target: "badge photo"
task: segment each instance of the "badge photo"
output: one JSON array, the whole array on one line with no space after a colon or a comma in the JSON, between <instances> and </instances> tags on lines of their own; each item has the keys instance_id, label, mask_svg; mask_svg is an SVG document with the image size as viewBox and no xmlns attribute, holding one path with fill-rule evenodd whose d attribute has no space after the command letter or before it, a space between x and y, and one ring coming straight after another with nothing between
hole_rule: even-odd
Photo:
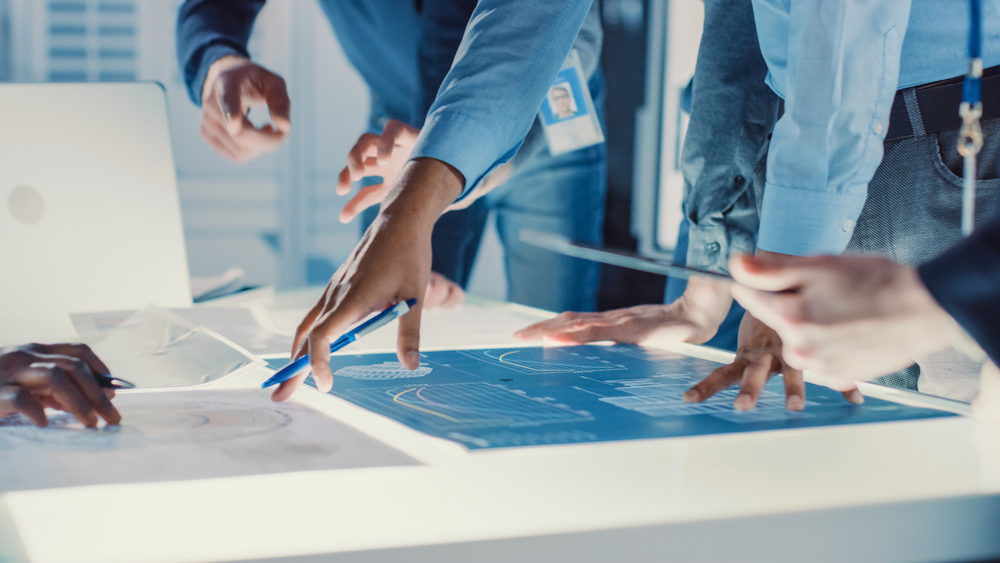
<instances>
[{"instance_id":1,"label":"badge photo","mask_svg":"<svg viewBox=\"0 0 1000 563\"><path fill-rule=\"evenodd\" d=\"M590 92L584 79L578 53L572 50L548 92L540 110L540 117L551 155L558 155L598 144L604 142L603 132L595 110Z\"/></svg>"}]
</instances>

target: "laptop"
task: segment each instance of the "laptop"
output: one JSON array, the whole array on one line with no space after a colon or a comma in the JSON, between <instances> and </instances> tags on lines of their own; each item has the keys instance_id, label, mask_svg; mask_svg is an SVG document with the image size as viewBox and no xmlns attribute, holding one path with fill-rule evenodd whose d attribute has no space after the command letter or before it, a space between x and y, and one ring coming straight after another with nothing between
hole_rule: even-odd
<instances>
[{"instance_id":1,"label":"laptop","mask_svg":"<svg viewBox=\"0 0 1000 563\"><path fill-rule=\"evenodd\" d=\"M191 306L188 268L169 132L165 91L157 83L85 83L81 84L0 84L0 311L0 335L17 334L17 323L76 313L140 308L150 303L166 307Z\"/></svg>"}]
</instances>

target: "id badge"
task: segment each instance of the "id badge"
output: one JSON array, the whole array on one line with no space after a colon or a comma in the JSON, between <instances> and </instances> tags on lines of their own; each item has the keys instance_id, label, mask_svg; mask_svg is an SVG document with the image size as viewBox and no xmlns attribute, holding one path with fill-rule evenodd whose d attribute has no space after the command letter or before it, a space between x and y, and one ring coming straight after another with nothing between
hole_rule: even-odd
<instances>
[{"instance_id":1,"label":"id badge","mask_svg":"<svg viewBox=\"0 0 1000 563\"><path fill-rule=\"evenodd\" d=\"M558 155L601 143L605 140L587 83L584 78L578 52L574 49L569 54L541 106L539 114L551 154Z\"/></svg>"}]
</instances>

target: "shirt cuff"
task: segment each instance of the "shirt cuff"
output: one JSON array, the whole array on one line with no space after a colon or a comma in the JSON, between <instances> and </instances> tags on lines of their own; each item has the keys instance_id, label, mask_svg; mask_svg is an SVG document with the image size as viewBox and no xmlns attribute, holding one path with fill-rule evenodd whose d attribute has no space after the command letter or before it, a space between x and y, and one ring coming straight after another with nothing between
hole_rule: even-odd
<instances>
[{"instance_id":1,"label":"shirt cuff","mask_svg":"<svg viewBox=\"0 0 1000 563\"><path fill-rule=\"evenodd\" d=\"M802 256L826 254L834 255L841 254L846 248L853 234L856 222L865 203L867 192L866 185L848 188L860 193L823 192L788 188L766 184L764 193L757 244L759 249L777 253Z\"/></svg>"},{"instance_id":2,"label":"shirt cuff","mask_svg":"<svg viewBox=\"0 0 1000 563\"><path fill-rule=\"evenodd\" d=\"M428 115L411 155L411 159L424 157L437 159L454 167L462 174L465 180L464 190L456 201L463 199L496 168L510 160L517 152L524 139L512 148L503 147L491 129L472 117L463 114L436 112ZM494 159L497 154L503 154L499 160Z\"/></svg>"},{"instance_id":3,"label":"shirt cuff","mask_svg":"<svg viewBox=\"0 0 1000 563\"><path fill-rule=\"evenodd\" d=\"M215 44L207 46L200 56L200 60L198 69L189 85L189 95L194 103L200 108L202 104L202 93L204 89L204 83L210 68L212 64L224 56L231 55L242 57L249 57L245 52L224 44Z\"/></svg>"}]
</instances>

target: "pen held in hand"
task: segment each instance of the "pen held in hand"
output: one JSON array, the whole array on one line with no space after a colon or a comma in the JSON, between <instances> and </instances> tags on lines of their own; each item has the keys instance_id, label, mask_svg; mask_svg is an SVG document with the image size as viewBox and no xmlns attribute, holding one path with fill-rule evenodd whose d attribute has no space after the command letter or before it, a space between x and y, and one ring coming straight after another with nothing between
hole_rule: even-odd
<instances>
[{"instance_id":1,"label":"pen held in hand","mask_svg":"<svg viewBox=\"0 0 1000 563\"><path fill-rule=\"evenodd\" d=\"M366 321L354 329L347 332L330 345L330 355L358 339L370 333L407 313L417 303L416 299L409 299L398 303L384 310L377 315ZM261 385L265 388L288 381L308 367L310 362L310 356L306 354L284 367Z\"/></svg>"},{"instance_id":2,"label":"pen held in hand","mask_svg":"<svg viewBox=\"0 0 1000 563\"><path fill-rule=\"evenodd\" d=\"M122 379L103 374L95 374L95 378L96 378L100 387L103 388L119 390L134 389L136 386L132 383Z\"/></svg>"}]
</instances>

